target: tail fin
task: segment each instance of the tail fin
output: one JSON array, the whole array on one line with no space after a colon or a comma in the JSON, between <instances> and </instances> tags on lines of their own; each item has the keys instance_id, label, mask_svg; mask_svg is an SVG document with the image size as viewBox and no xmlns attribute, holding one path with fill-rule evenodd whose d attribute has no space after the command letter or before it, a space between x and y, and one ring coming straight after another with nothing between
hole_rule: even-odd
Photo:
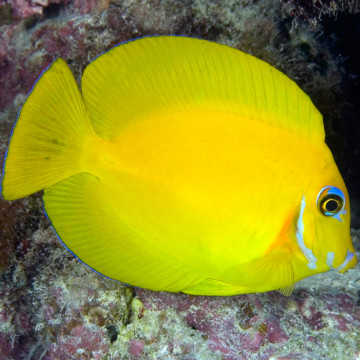
<instances>
[{"instance_id":1,"label":"tail fin","mask_svg":"<svg viewBox=\"0 0 360 360\"><path fill-rule=\"evenodd\" d=\"M21 198L50 186L81 171L82 165L82 150L86 142L93 133L78 86L70 70L64 60L59 58L45 71L35 84L22 109L12 134L5 162L2 183L2 195L5 200L12 200Z\"/></svg>"}]
</instances>

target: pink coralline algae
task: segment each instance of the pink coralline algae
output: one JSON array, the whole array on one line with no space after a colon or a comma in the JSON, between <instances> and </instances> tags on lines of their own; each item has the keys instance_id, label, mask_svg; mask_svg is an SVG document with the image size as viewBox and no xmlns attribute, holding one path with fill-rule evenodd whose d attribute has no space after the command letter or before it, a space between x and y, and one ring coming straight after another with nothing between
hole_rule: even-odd
<instances>
[{"instance_id":1,"label":"pink coralline algae","mask_svg":"<svg viewBox=\"0 0 360 360\"><path fill-rule=\"evenodd\" d=\"M136 358L137 357L141 357L142 354L144 349L144 341L140 340L131 340L129 343L129 354L130 354Z\"/></svg>"},{"instance_id":2,"label":"pink coralline algae","mask_svg":"<svg viewBox=\"0 0 360 360\"><path fill-rule=\"evenodd\" d=\"M355 343L353 348L342 346L340 352L329 356L328 352L336 343L336 334L343 332L349 336L348 342L355 341L357 335L348 333L360 327L360 308L356 303L356 299L339 293L324 293L316 295L310 292L301 290L297 291L289 298L276 293L243 295L226 298L195 297L175 294L159 294L143 290L137 290L137 296L144 304L145 310L157 311L162 313L169 309L175 309L189 327L200 334L205 339L215 358L230 360L237 359L278 359L278 355L285 359L354 359L357 349Z\"/></svg>"},{"instance_id":3,"label":"pink coralline algae","mask_svg":"<svg viewBox=\"0 0 360 360\"><path fill-rule=\"evenodd\" d=\"M57 342L50 345L46 355L42 358L45 360L51 360L55 359L62 360L66 360L79 357L97 360L103 359L104 354L109 353L109 342L107 339L105 332L102 328L97 328L94 326L78 325L72 329L68 336L59 337Z\"/></svg>"},{"instance_id":4,"label":"pink coralline algae","mask_svg":"<svg viewBox=\"0 0 360 360\"><path fill-rule=\"evenodd\" d=\"M0 6L7 3L11 6L12 12L14 19L21 19L30 17L34 15L42 15L47 8L52 5L66 5L71 4L82 14L90 13L92 10L103 3L105 4L107 1L103 0L98 1L96 0L16 0L6 1L2 0L2 2L0 2Z\"/></svg>"},{"instance_id":5,"label":"pink coralline algae","mask_svg":"<svg viewBox=\"0 0 360 360\"><path fill-rule=\"evenodd\" d=\"M13 17L16 19L26 18L31 16L35 14L42 14L43 12L44 7L48 6L50 4L54 3L58 4L64 0L13 0L9 2L8 2L11 6Z\"/></svg>"}]
</instances>

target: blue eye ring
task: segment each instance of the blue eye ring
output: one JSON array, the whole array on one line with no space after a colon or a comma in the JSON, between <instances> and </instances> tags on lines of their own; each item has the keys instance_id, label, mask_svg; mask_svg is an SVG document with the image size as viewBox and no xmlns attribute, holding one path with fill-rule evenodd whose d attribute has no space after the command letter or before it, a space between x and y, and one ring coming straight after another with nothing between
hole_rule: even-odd
<instances>
[{"instance_id":1,"label":"blue eye ring","mask_svg":"<svg viewBox=\"0 0 360 360\"><path fill-rule=\"evenodd\" d=\"M332 186L327 186L322 188L319 193L317 197L316 204L320 213L326 216L334 216L340 213L344 209L345 205L345 196L343 192L339 188Z\"/></svg>"}]
</instances>

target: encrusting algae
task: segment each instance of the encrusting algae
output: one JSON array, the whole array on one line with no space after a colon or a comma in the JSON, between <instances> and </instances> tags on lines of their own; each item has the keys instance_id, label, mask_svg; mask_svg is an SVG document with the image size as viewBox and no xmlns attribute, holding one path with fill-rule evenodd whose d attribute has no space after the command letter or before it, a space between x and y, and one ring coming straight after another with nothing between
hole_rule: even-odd
<instances>
[{"instance_id":1,"label":"encrusting algae","mask_svg":"<svg viewBox=\"0 0 360 360\"><path fill-rule=\"evenodd\" d=\"M343 272L355 266L356 258L350 235L350 210L347 190L324 139L325 135L321 116L308 97L293 81L263 61L227 46L192 38L169 36L160 36L140 39L122 44L99 56L84 71L81 94L66 63L58 58L39 78L23 107L13 132L6 159L1 193L6 201L20 198L43 189L45 209L57 233L69 250L93 269L111 278L147 289L206 295L229 295L278 289L285 294L291 293L294 283L302 278L333 269Z\"/></svg>"}]
</instances>

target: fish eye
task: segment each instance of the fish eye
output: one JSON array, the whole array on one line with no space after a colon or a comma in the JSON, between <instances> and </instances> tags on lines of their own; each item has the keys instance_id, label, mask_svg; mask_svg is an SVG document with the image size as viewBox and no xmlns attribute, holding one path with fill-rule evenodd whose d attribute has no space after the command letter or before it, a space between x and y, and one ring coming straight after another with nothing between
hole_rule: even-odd
<instances>
[{"instance_id":1,"label":"fish eye","mask_svg":"<svg viewBox=\"0 0 360 360\"><path fill-rule=\"evenodd\" d=\"M328 216L333 216L337 214L344 209L345 205L345 196L341 190L335 187L331 186L325 186L319 193L317 199L317 206L319 210L323 215Z\"/></svg>"}]
</instances>

